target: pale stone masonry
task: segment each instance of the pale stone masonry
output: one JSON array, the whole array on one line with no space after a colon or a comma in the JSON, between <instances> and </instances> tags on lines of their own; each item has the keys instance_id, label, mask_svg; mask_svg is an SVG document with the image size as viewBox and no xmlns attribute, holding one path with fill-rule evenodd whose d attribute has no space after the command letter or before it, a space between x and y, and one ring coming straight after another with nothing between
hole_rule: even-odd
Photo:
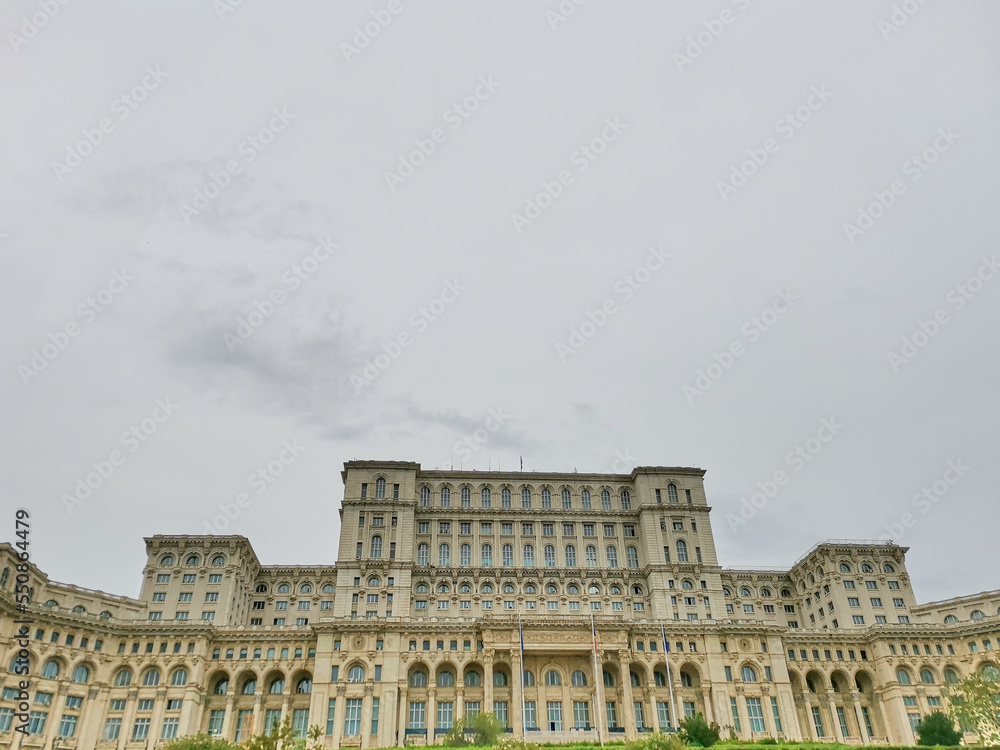
<instances>
[{"instance_id":1,"label":"pale stone masonry","mask_svg":"<svg viewBox=\"0 0 1000 750\"><path fill-rule=\"evenodd\" d=\"M516 735L539 741L632 737L645 730L673 727L676 717L700 713L746 739L763 736L868 743L913 744L912 723L941 706L944 686L975 671L995 674L1000 637L1000 590L919 605L904 565L907 548L881 541L831 541L818 544L786 570L720 567L700 468L638 467L629 474L426 471L411 462L352 461L345 464L338 562L324 566L261 565L248 539L240 536L154 536L146 539L148 558L137 600L53 582L32 565L27 575L32 601L24 615L15 607L17 549L0 544L0 748L149 748L173 736L207 731L236 741L285 716L300 730L318 724L330 747L378 747L433 743L463 714L493 710ZM18 653L29 653L28 720L35 734L20 734ZM19 637L19 618L33 621Z\"/></svg>"}]
</instances>

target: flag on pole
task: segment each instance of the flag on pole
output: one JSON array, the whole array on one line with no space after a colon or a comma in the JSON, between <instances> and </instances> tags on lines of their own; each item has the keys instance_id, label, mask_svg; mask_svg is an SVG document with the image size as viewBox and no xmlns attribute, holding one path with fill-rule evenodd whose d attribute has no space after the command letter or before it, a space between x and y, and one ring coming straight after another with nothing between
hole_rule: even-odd
<instances>
[{"instance_id":1,"label":"flag on pole","mask_svg":"<svg viewBox=\"0 0 1000 750\"><path fill-rule=\"evenodd\" d=\"M523 630L522 621L519 615L519 631L520 649L523 656L524 644L523 634Z\"/></svg>"},{"instance_id":2,"label":"flag on pole","mask_svg":"<svg viewBox=\"0 0 1000 750\"><path fill-rule=\"evenodd\" d=\"M595 656L598 652L598 648L596 632L596 627L593 614L592 616L592 627L593 645L593 649Z\"/></svg>"}]
</instances>

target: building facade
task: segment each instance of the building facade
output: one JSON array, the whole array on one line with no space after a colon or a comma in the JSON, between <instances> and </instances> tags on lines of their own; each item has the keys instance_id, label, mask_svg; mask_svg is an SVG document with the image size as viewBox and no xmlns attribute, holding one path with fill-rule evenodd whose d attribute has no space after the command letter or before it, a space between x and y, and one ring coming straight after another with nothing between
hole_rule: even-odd
<instances>
[{"instance_id":1,"label":"building facade","mask_svg":"<svg viewBox=\"0 0 1000 750\"><path fill-rule=\"evenodd\" d=\"M239 741L286 717L300 733L318 724L330 747L382 747L435 743L462 716L492 710L513 733L538 741L630 738L698 713L747 739L763 737L912 745L915 722L943 705L943 688L974 672L998 675L1000 639L1000 590L923 605L915 601L905 563L906 548L889 542L830 541L817 544L788 569L722 568L717 558L701 469L638 466L629 475L428 471L411 462L352 461L345 464L338 560L327 566L261 565L248 539L240 536L155 536L145 539L148 558L138 599L115 596L54 582L32 565L18 567L17 547L0 545L0 748L149 748L186 734L206 732ZM17 608L17 586L32 599L24 613Z\"/></svg>"}]
</instances>

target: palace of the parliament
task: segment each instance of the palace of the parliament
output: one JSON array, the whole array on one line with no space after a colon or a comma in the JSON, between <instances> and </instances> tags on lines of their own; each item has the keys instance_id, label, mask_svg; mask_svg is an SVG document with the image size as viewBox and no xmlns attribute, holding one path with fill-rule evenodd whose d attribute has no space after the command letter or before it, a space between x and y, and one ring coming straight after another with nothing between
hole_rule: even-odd
<instances>
[{"instance_id":1,"label":"palace of the parliament","mask_svg":"<svg viewBox=\"0 0 1000 750\"><path fill-rule=\"evenodd\" d=\"M111 595L51 581L32 565L20 567L16 546L0 546L0 748L152 748L178 736L202 732L240 741L287 717L297 732L319 725L329 747L382 747L436 743L460 717L491 711L515 734L535 742L632 738L698 713L745 738L813 739L830 742L913 744L915 722L944 706L944 688L977 671L994 677L1000 660L1000 590L929 603L917 603L905 563L906 548L890 542L837 540L818 543L786 569L722 567L717 558L701 469L639 466L629 474L428 471L411 462L352 461L345 464L338 561L325 566L263 565L243 536L151 536L138 598ZM18 576L32 600L23 613L17 607Z\"/></svg>"}]
</instances>

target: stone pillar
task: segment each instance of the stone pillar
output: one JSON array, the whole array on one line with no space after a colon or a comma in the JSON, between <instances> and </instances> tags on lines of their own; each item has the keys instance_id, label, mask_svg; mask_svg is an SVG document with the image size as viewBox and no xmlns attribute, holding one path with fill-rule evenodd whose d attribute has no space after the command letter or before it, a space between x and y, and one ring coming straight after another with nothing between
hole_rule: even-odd
<instances>
[{"instance_id":1,"label":"stone pillar","mask_svg":"<svg viewBox=\"0 0 1000 750\"><path fill-rule=\"evenodd\" d=\"M138 691L133 688L128 691L126 707L122 717L122 729L119 737L118 748L124 748L125 744L130 741L132 727L134 723L137 707L137 699Z\"/></svg>"},{"instance_id":2,"label":"stone pillar","mask_svg":"<svg viewBox=\"0 0 1000 750\"><path fill-rule=\"evenodd\" d=\"M156 692L156 697L154 706L154 710L151 715L149 737L155 744L160 738L160 734L162 730L162 725L166 704L166 689L161 689Z\"/></svg>"},{"instance_id":3,"label":"stone pillar","mask_svg":"<svg viewBox=\"0 0 1000 750\"><path fill-rule=\"evenodd\" d=\"M201 695L199 690L195 684L189 683L186 687L180 718L178 736L200 733L201 729L205 703L205 697Z\"/></svg>"},{"instance_id":4,"label":"stone pillar","mask_svg":"<svg viewBox=\"0 0 1000 750\"><path fill-rule=\"evenodd\" d=\"M831 717L831 722L833 725L833 733L839 743L843 744L845 740L840 724L839 718L837 714L835 700L832 690L829 690L826 697L827 698L826 702L828 706Z\"/></svg>"},{"instance_id":5,"label":"stone pillar","mask_svg":"<svg viewBox=\"0 0 1000 750\"><path fill-rule=\"evenodd\" d=\"M655 683L650 683L646 689L647 707L648 711L646 717L646 725L655 731L659 731L659 721L655 688Z\"/></svg>"},{"instance_id":6,"label":"stone pillar","mask_svg":"<svg viewBox=\"0 0 1000 750\"><path fill-rule=\"evenodd\" d=\"M493 669L493 658L490 654L484 657L483 666L483 701L485 705L482 708L483 712L492 712L494 699L493 682L494 678ZM510 714L510 707L508 707L508 717Z\"/></svg>"},{"instance_id":7,"label":"stone pillar","mask_svg":"<svg viewBox=\"0 0 1000 750\"><path fill-rule=\"evenodd\" d=\"M435 744L436 730L436 688L432 686L428 688L427 713L426 717L427 735L427 745Z\"/></svg>"},{"instance_id":8,"label":"stone pillar","mask_svg":"<svg viewBox=\"0 0 1000 750\"><path fill-rule=\"evenodd\" d=\"M859 734L860 744L868 744L875 739L867 736L867 730L860 700L860 693L853 691L852 696L853 706L859 729Z\"/></svg>"},{"instance_id":9,"label":"stone pillar","mask_svg":"<svg viewBox=\"0 0 1000 750\"><path fill-rule=\"evenodd\" d=\"M252 716L252 722L251 735L257 735L262 733L264 720L264 713L263 702L264 698L263 689L263 684L258 684L259 690L255 697Z\"/></svg>"},{"instance_id":10,"label":"stone pillar","mask_svg":"<svg viewBox=\"0 0 1000 750\"><path fill-rule=\"evenodd\" d=\"M221 735L224 739L232 741L234 737L235 711L235 703L236 697L231 683L230 691L227 696L227 700L223 722L222 731Z\"/></svg>"},{"instance_id":11,"label":"stone pillar","mask_svg":"<svg viewBox=\"0 0 1000 750\"><path fill-rule=\"evenodd\" d=\"M813 741L819 740L816 733L816 729L812 714L812 706L811 702L808 698L804 698L803 702L805 710L805 719L807 724L808 732L807 739Z\"/></svg>"},{"instance_id":12,"label":"stone pillar","mask_svg":"<svg viewBox=\"0 0 1000 750\"><path fill-rule=\"evenodd\" d=\"M359 731L362 748L367 748L371 746L371 739L370 734L372 713L373 707L374 687L372 683L365 684L361 719Z\"/></svg>"},{"instance_id":13,"label":"stone pillar","mask_svg":"<svg viewBox=\"0 0 1000 750\"><path fill-rule=\"evenodd\" d=\"M455 702L454 721L456 722L464 716L464 681L457 683Z\"/></svg>"},{"instance_id":14,"label":"stone pillar","mask_svg":"<svg viewBox=\"0 0 1000 750\"><path fill-rule=\"evenodd\" d=\"M408 718L409 708L407 696L407 687L405 682L400 689L400 694L397 721L397 733L396 742L397 746L401 747L405 746L407 722Z\"/></svg>"},{"instance_id":15,"label":"stone pillar","mask_svg":"<svg viewBox=\"0 0 1000 750\"><path fill-rule=\"evenodd\" d=\"M523 701L523 694L524 688L522 683L520 655L518 649L512 649L510 657L511 671L510 679L511 693L511 703L509 707L510 725L515 736L522 736L524 732Z\"/></svg>"},{"instance_id":16,"label":"stone pillar","mask_svg":"<svg viewBox=\"0 0 1000 750\"><path fill-rule=\"evenodd\" d=\"M87 708L81 715L81 720L77 735L77 742L79 747L95 746L103 735L103 724L107 711L109 699L109 688L105 686L100 688L92 688L88 689Z\"/></svg>"},{"instance_id":17,"label":"stone pillar","mask_svg":"<svg viewBox=\"0 0 1000 750\"><path fill-rule=\"evenodd\" d=\"M621 709L624 715L620 718L625 729L625 734L628 739L636 739L637 733L634 712L630 670L629 652L621 649L618 654L622 692L622 704Z\"/></svg>"}]
</instances>

